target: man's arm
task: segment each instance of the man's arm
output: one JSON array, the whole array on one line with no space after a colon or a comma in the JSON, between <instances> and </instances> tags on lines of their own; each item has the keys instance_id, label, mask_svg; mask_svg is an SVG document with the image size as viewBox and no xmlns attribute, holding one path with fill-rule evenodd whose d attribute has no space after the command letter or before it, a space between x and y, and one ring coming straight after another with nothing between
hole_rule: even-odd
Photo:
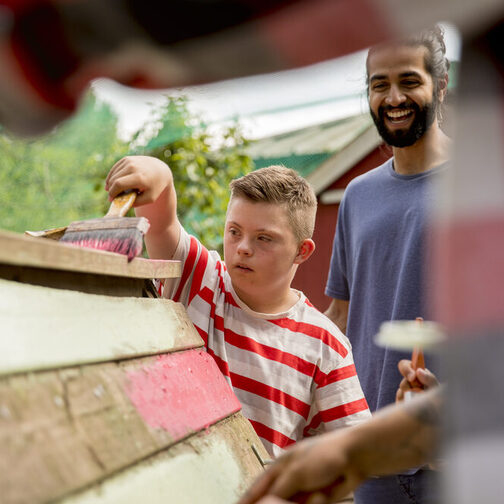
<instances>
[{"instance_id":1,"label":"man's arm","mask_svg":"<svg viewBox=\"0 0 504 504\"><path fill-rule=\"evenodd\" d=\"M412 401L389 406L381 410L370 420L357 426L338 430L297 443L274 463L253 485L238 504L246 504L276 502L284 502L271 497L275 496L281 499L297 499L296 502L305 502L308 497L316 498L317 504L329 504L346 496L368 477L393 474L405 469L421 465L431 460L435 454L438 441L441 405L442 405L441 389L439 387L416 397Z\"/></svg>"},{"instance_id":2,"label":"man's arm","mask_svg":"<svg viewBox=\"0 0 504 504\"><path fill-rule=\"evenodd\" d=\"M332 299L331 303L327 309L324 313L332 322L336 324L339 329L344 333L346 333L347 322L349 303L349 301L345 300L336 299Z\"/></svg>"},{"instance_id":3,"label":"man's arm","mask_svg":"<svg viewBox=\"0 0 504 504\"><path fill-rule=\"evenodd\" d=\"M177 199L173 181L173 175L167 164L156 158L147 156L127 156L116 163L111 169L107 177L105 187L109 194L110 199L124 191L130 189L136 189L139 193L134 206L136 215L146 217L150 223L150 227L145 237L146 246L149 257L153 259L171 259L176 249L180 234L180 224L177 217Z\"/></svg>"}]
</instances>

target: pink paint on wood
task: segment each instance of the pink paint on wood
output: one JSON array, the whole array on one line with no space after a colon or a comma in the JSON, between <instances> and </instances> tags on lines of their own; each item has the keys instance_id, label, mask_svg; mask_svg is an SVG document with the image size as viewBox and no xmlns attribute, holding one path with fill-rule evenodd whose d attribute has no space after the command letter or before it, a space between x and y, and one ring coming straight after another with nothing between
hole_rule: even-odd
<instances>
[{"instance_id":1,"label":"pink paint on wood","mask_svg":"<svg viewBox=\"0 0 504 504\"><path fill-rule=\"evenodd\" d=\"M199 350L190 350L160 356L150 365L128 373L129 382L126 391L131 401L147 424L152 427L164 429L175 439L180 439L193 432L198 432L240 410L241 405L212 358L206 352Z\"/></svg>"},{"instance_id":2,"label":"pink paint on wood","mask_svg":"<svg viewBox=\"0 0 504 504\"><path fill-rule=\"evenodd\" d=\"M434 267L432 271L435 288L432 307L435 320L439 320L454 334L464 334L463 328L501 328L504 324L504 310L503 306L504 294L504 215L491 215L477 219L466 219L443 226L439 225L434 235ZM473 334L470 330L466 334Z\"/></svg>"}]
</instances>

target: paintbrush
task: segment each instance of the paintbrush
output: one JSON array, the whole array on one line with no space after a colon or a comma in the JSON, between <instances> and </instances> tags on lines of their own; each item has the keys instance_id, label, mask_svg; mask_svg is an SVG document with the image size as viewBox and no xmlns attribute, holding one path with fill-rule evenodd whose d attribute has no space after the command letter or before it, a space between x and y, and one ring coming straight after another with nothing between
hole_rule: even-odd
<instances>
[{"instance_id":1,"label":"paintbrush","mask_svg":"<svg viewBox=\"0 0 504 504\"><path fill-rule=\"evenodd\" d=\"M417 344L413 349L411 359L411 365L412 369L416 370L420 368L425 370L425 360L423 350L421 346ZM424 388L423 384L416 378L411 384L413 390L405 392L404 400L410 400L413 396L413 394L422 391ZM416 317L416 322L420 327L423 323L423 317Z\"/></svg>"},{"instance_id":2,"label":"paintbrush","mask_svg":"<svg viewBox=\"0 0 504 504\"><path fill-rule=\"evenodd\" d=\"M67 228L60 241L83 247L119 253L127 256L129 261L141 254L143 246L143 237L150 225L148 220L144 217L124 217L133 205L137 196L137 191L131 190L122 193L114 198L106 215L101 218L72 222Z\"/></svg>"}]
</instances>

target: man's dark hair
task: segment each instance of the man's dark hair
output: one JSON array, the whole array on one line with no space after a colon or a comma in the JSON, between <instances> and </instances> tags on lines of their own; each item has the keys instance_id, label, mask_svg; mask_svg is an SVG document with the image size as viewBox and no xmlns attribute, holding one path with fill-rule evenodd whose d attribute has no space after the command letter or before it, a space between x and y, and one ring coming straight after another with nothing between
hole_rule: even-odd
<instances>
[{"instance_id":1,"label":"man's dark hair","mask_svg":"<svg viewBox=\"0 0 504 504\"><path fill-rule=\"evenodd\" d=\"M441 26L435 25L409 37L388 42L374 46L369 49L366 61L366 78L368 85L368 95L369 93L369 76L368 63L369 57L375 50L388 45L403 45L415 47L424 46L427 50L424 62L425 68L432 77L434 86L434 93L437 98L439 87L439 82L444 79L450 68L450 63L446 56L446 47L444 39L444 31ZM438 118L441 118L441 107L438 107Z\"/></svg>"}]
</instances>

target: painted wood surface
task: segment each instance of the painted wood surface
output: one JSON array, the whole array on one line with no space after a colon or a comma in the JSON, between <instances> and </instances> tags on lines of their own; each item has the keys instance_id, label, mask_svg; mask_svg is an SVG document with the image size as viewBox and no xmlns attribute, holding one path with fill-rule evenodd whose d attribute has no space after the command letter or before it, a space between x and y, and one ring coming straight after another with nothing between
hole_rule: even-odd
<instances>
[{"instance_id":1,"label":"painted wood surface","mask_svg":"<svg viewBox=\"0 0 504 504\"><path fill-rule=\"evenodd\" d=\"M180 439L192 432L196 432L241 409L241 405L213 359L205 350L190 350L171 354L160 355L152 362L135 370L131 370L126 373L130 384L126 387L126 393L147 425L154 428L161 428L166 431L175 439Z\"/></svg>"},{"instance_id":2,"label":"painted wood surface","mask_svg":"<svg viewBox=\"0 0 504 504\"><path fill-rule=\"evenodd\" d=\"M0 232L0 502L10 504L113 502L233 503L261 471L268 455L249 422L241 415L239 402L213 360L203 349L203 342L191 323L183 306L168 300L134 296L156 296L145 284L147 279L179 276L180 264L135 259L128 266L124 257L66 246L50 241Z\"/></svg>"},{"instance_id":3,"label":"painted wood surface","mask_svg":"<svg viewBox=\"0 0 504 504\"><path fill-rule=\"evenodd\" d=\"M52 269L3 264L0 263L0 278L28 284L89 293L125 297L159 297L155 292L154 283L149 279L123 277Z\"/></svg>"},{"instance_id":4,"label":"painted wood surface","mask_svg":"<svg viewBox=\"0 0 504 504\"><path fill-rule=\"evenodd\" d=\"M149 355L202 346L203 342L190 321L183 306L170 300L103 296L23 284L0 279L0 374L36 370Z\"/></svg>"},{"instance_id":5,"label":"painted wood surface","mask_svg":"<svg viewBox=\"0 0 504 504\"><path fill-rule=\"evenodd\" d=\"M6 231L0 231L0 263L6 264L80 272L136 278L173 278L181 276L181 266L179 261L152 260L137 258L128 263L126 256L114 253L82 248L52 240L41 238L36 238Z\"/></svg>"},{"instance_id":6,"label":"painted wood surface","mask_svg":"<svg viewBox=\"0 0 504 504\"><path fill-rule=\"evenodd\" d=\"M258 440L249 422L239 413L223 421L146 461L119 473L96 487L80 494L63 500L61 504L137 504L142 502L152 504L234 504L252 482L263 470L262 466L253 451L252 444L256 447L262 457L267 458L267 453Z\"/></svg>"},{"instance_id":7,"label":"painted wood surface","mask_svg":"<svg viewBox=\"0 0 504 504\"><path fill-rule=\"evenodd\" d=\"M224 456L224 464L231 464L221 452L222 443L207 445L213 437L207 434L210 426L238 412L241 406L215 363L205 351L189 350L183 352L117 362L76 367L63 370L23 374L0 378L0 494L2 503L39 503L52 501L97 482L169 448L198 432L203 431L202 439L192 451L195 456L203 455L202 462L193 462L199 467L207 464L206 451L215 452L208 460L215 462L214 456ZM232 426L225 429L230 443L239 445L233 450L248 453L250 443L261 444L247 420L236 433ZM234 488L257 464L251 466L253 455L248 454L243 461L235 461L235 474L228 483ZM169 458L178 457L179 451L170 450ZM187 477L183 469L177 478ZM237 469L243 463L250 464L245 468ZM193 473L194 479L198 479L198 473ZM229 477L224 473L220 479Z\"/></svg>"}]
</instances>

